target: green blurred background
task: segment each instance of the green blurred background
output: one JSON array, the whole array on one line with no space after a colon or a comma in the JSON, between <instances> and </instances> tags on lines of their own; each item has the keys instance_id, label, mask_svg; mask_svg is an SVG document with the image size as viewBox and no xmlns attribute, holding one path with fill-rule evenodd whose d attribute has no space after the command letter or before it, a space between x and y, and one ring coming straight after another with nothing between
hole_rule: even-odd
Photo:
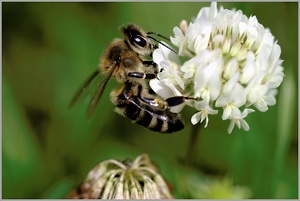
<instances>
[{"instance_id":1,"label":"green blurred background","mask_svg":"<svg viewBox=\"0 0 300 201\"><path fill-rule=\"evenodd\" d=\"M119 85L114 80L109 83L98 108L90 121L84 120L88 101L82 101L70 110L68 105L74 93L90 73L96 69L101 54L108 43L115 37L120 37L119 26L133 21L147 31L155 31L167 36L173 35L172 30L183 19L190 21L204 5L209 7L210 3L43 3L2 3L2 198L63 198L83 180L89 170L100 161L111 158L118 159L133 158L142 153L147 153L156 164L162 174L172 186L172 192L176 198L226 198L226 187L229 194L234 194L234 188L240 186L251 192L240 198L298 198L298 108L297 104L298 88L298 3L218 3L228 9L241 9L246 16L256 15L260 23L269 28L281 47L285 77L277 96L277 104L264 113L256 112L249 115L246 119L250 126L249 133L235 128L232 134L227 134L228 121L221 121L221 114L210 117L209 127L201 129L201 134L197 141L192 164L188 169L181 162L185 155L192 126L189 122L191 116L195 111L186 107L182 113L186 126L184 130L171 135L164 135L152 132L115 113L109 98L110 91ZM216 193L198 194L206 181L222 181L229 179L233 184L227 188L225 184Z\"/></svg>"}]
</instances>

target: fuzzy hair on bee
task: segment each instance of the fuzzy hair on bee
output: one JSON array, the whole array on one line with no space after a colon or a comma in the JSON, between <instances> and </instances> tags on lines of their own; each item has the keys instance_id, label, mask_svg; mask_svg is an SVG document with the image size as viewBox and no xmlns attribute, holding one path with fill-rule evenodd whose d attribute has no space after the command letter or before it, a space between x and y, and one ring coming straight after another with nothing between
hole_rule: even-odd
<instances>
[{"instance_id":1,"label":"fuzzy hair on bee","mask_svg":"<svg viewBox=\"0 0 300 201\"><path fill-rule=\"evenodd\" d=\"M170 107L178 105L191 98L182 96L177 96L164 100L156 95L149 93L150 90L148 84L149 80L156 78L157 72L157 64L152 61L145 60L145 56L151 56L153 52L157 47L156 42L161 43L150 35L153 34L164 37L155 32L145 32L138 26L131 23L120 28L124 39L116 38L108 45L100 59L99 67L92 73L79 89L71 101L70 106L74 105L82 93L93 80L102 73L105 78L98 85L89 103L86 116L89 119L96 108L107 84L111 76L122 85L118 88L110 93L111 101L116 107L115 111L120 114L130 119L135 123L145 127L150 130L162 133L170 133L178 131L184 128L183 123L179 114L170 112ZM166 46L165 42L161 44ZM167 47L174 51L171 47Z\"/></svg>"}]
</instances>

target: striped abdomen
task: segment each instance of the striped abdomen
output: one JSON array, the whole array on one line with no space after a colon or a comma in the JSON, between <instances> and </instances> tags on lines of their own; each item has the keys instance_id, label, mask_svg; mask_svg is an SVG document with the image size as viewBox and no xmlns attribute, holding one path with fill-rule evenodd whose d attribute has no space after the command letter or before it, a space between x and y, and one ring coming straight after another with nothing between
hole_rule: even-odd
<instances>
[{"instance_id":1,"label":"striped abdomen","mask_svg":"<svg viewBox=\"0 0 300 201\"><path fill-rule=\"evenodd\" d=\"M168 110L164 110L150 105L144 102L137 96L132 95L132 91L127 91L125 86L121 93L115 98L113 102L115 103L116 107L116 112L130 119L134 122L147 128L153 131L156 131L162 133L170 133L178 131L184 128L184 126L178 114L173 113ZM127 94L130 93L130 96Z\"/></svg>"}]
</instances>

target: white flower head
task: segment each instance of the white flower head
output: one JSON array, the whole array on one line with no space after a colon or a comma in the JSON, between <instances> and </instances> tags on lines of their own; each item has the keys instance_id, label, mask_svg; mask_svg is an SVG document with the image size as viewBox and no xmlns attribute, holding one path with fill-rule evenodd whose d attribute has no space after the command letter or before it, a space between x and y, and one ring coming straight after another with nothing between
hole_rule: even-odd
<instances>
[{"instance_id":1,"label":"white flower head","mask_svg":"<svg viewBox=\"0 0 300 201\"><path fill-rule=\"evenodd\" d=\"M210 7L205 7L201 9L193 22L181 21L179 27L174 27L173 31L175 35L170 37L171 41L178 49L178 55L177 55L164 46L160 45L153 55L153 60L158 64L159 68L158 79L152 80L150 83L151 88L159 95L165 99L174 96L188 96L198 99L194 101L189 100L184 104L171 109L172 112L179 112L186 104L198 110L191 118L191 124L196 124L205 120L205 128L208 124L208 116L217 114L219 109L223 109L222 120L230 120L230 125L228 131L230 134L235 125L247 131L250 128L245 119L247 115L257 110L264 112L268 110L268 106L276 105L276 99L277 89L283 81L283 72L282 61L280 58L281 50L270 31L258 22L257 18L254 16L247 17L242 11L230 10L222 8L218 9L216 2L212 2Z\"/></svg>"}]
</instances>

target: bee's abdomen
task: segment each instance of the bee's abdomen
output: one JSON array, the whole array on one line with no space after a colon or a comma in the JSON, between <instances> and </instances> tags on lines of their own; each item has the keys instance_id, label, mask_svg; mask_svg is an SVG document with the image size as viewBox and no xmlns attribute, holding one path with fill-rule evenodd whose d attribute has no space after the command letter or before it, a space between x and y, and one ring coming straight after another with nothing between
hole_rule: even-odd
<instances>
[{"instance_id":1,"label":"bee's abdomen","mask_svg":"<svg viewBox=\"0 0 300 201\"><path fill-rule=\"evenodd\" d=\"M181 130L184 127L182 122L179 116L176 114L171 113L169 110L161 111L163 110L151 110L151 108L143 107L142 107L138 117L135 119L131 119L138 124L143 126L153 131L156 131L162 133L170 133ZM135 102L131 104L135 104L137 102ZM139 107L139 105L136 106Z\"/></svg>"},{"instance_id":2,"label":"bee's abdomen","mask_svg":"<svg viewBox=\"0 0 300 201\"><path fill-rule=\"evenodd\" d=\"M153 131L164 133L170 133L178 131L184 128L184 126L178 114L172 113L168 110L158 110L141 102L138 98L130 98L124 99L125 97L121 98L121 94L117 100L121 100L116 103L116 111L122 115L126 116L134 122L147 128Z\"/></svg>"},{"instance_id":3,"label":"bee's abdomen","mask_svg":"<svg viewBox=\"0 0 300 201\"><path fill-rule=\"evenodd\" d=\"M177 114L170 113L169 111L166 112L169 112L162 115L156 115L158 114L153 115L151 121L146 127L151 130L163 133L170 133L178 131L183 129L184 127L184 126L181 120ZM137 122L138 124L140 123L138 122ZM152 114L154 114L153 112Z\"/></svg>"}]
</instances>

